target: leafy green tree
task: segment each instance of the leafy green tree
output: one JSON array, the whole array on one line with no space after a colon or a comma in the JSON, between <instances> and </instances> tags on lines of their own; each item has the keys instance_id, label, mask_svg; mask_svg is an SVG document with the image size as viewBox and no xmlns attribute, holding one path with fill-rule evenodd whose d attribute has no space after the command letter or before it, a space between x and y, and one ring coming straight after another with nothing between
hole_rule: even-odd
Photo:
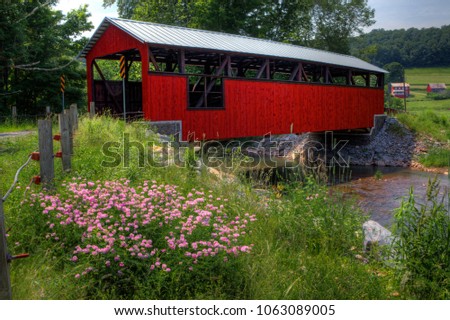
<instances>
[{"instance_id":1,"label":"leafy green tree","mask_svg":"<svg viewBox=\"0 0 450 320\"><path fill-rule=\"evenodd\" d=\"M397 62L393 62L384 66L383 69L384 69L390 72L386 75L385 79L386 83L404 82L404 66Z\"/></svg>"},{"instance_id":2,"label":"leafy green tree","mask_svg":"<svg viewBox=\"0 0 450 320\"><path fill-rule=\"evenodd\" d=\"M104 5L109 6L116 3L121 17L167 24L245 35L280 41L312 46L323 49L344 53L349 53L349 37L361 33L363 28L373 24L374 10L368 7L367 0L217 0L170 0L166 1L152 0L133 1L115 0L104 0Z\"/></svg>"},{"instance_id":3,"label":"leafy green tree","mask_svg":"<svg viewBox=\"0 0 450 320\"><path fill-rule=\"evenodd\" d=\"M439 28L428 28L420 29L412 28L408 29L392 30L377 29L355 38L351 43L351 52L363 58L369 57L371 63L382 66L395 61L406 67L440 67L450 65L450 25ZM364 52L372 46L376 46L377 50L368 56Z\"/></svg>"},{"instance_id":4,"label":"leafy green tree","mask_svg":"<svg viewBox=\"0 0 450 320\"><path fill-rule=\"evenodd\" d=\"M139 4L140 0L103 0L103 5L105 8L110 6L114 4L115 3L117 4L119 16L126 19L130 19L132 18L135 7ZM163 3L164 1L157 1ZM166 1L168 2L174 2L172 1Z\"/></svg>"},{"instance_id":5,"label":"leafy green tree","mask_svg":"<svg viewBox=\"0 0 450 320\"><path fill-rule=\"evenodd\" d=\"M312 4L312 0L282 0L278 1L261 1L256 9L247 14L247 16L244 34L255 37L279 41L307 45L312 35L312 29L310 12Z\"/></svg>"},{"instance_id":6,"label":"leafy green tree","mask_svg":"<svg viewBox=\"0 0 450 320\"><path fill-rule=\"evenodd\" d=\"M89 15L86 5L70 12L65 17L61 12L52 9L52 5L56 4L58 0L50 0L43 2L36 0L24 1L12 0L8 3L5 1L0 4L0 15L2 16L0 32L0 65L2 76L0 97L0 112L9 112L9 106L16 105L19 113L26 114L44 113L45 106L52 106L54 111L61 109L60 80L61 73L65 75L67 83L66 90L67 101L82 103L85 95L85 68L75 58L88 40L81 37L82 33L89 30L93 27L88 20Z\"/></svg>"},{"instance_id":7,"label":"leafy green tree","mask_svg":"<svg viewBox=\"0 0 450 320\"><path fill-rule=\"evenodd\" d=\"M3 19L0 19L0 68L1 72L0 85L0 107L5 108L8 103L12 100L14 94L18 93L10 90L10 80L12 69L11 67L13 59L17 57L25 58L27 55L27 51L25 46L21 46L20 44L25 42L25 34L21 31L24 24L24 19L22 19L22 13L19 6L20 1L12 0L10 3L0 2L0 15Z\"/></svg>"},{"instance_id":8,"label":"leafy green tree","mask_svg":"<svg viewBox=\"0 0 450 320\"><path fill-rule=\"evenodd\" d=\"M363 28L371 25L375 23L374 19L374 9L368 8L368 0L316 0L312 10L312 18L315 31L314 46L320 48L339 53L350 53L350 40L353 35L363 33Z\"/></svg>"}]
</instances>

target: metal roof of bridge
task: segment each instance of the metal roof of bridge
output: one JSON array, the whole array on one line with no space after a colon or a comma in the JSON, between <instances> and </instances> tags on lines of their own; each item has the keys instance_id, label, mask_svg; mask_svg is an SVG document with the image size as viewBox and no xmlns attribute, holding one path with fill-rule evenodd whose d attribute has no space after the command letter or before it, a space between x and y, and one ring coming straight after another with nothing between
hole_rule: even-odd
<instances>
[{"instance_id":1,"label":"metal roof of bridge","mask_svg":"<svg viewBox=\"0 0 450 320\"><path fill-rule=\"evenodd\" d=\"M190 49L204 49L230 53L243 54L283 59L293 59L308 62L318 63L375 72L386 73L386 71L369 63L355 57L341 54L284 43L261 39L210 31L158 24L154 23L137 21L106 17L102 22L80 55L84 58L110 25L114 25L143 43Z\"/></svg>"}]
</instances>

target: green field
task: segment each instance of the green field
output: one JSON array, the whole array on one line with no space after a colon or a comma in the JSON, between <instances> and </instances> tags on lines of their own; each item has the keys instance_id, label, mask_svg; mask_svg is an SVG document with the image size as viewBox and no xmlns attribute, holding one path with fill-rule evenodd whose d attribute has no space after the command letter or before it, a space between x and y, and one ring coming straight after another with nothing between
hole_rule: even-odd
<instances>
[{"instance_id":1,"label":"green field","mask_svg":"<svg viewBox=\"0 0 450 320\"><path fill-rule=\"evenodd\" d=\"M446 83L448 86L450 83L450 67L446 68L416 68L406 69L406 81L412 85L415 88L426 90L427 84L430 83Z\"/></svg>"},{"instance_id":2,"label":"green field","mask_svg":"<svg viewBox=\"0 0 450 320\"><path fill-rule=\"evenodd\" d=\"M398 119L421 136L432 138L441 142L442 147L432 147L427 155L421 156L418 160L427 167L438 167L447 166L449 162L449 148L448 143L450 140L450 99L438 99L428 94L426 90L428 83L444 83L450 88L450 68L413 68L411 69L406 69L406 81L411 85L411 95L406 101L406 107L407 113L399 114ZM399 99L396 103L403 109L403 101Z\"/></svg>"},{"instance_id":3,"label":"green field","mask_svg":"<svg viewBox=\"0 0 450 320\"><path fill-rule=\"evenodd\" d=\"M437 100L427 94L426 88L428 83L444 83L450 87L450 68L415 68L411 69L406 69L406 81L411 85L411 96L407 100L407 107L408 115L403 115L399 118L419 133L424 133L430 135L440 141L445 142L450 139L450 99Z\"/></svg>"},{"instance_id":4,"label":"green field","mask_svg":"<svg viewBox=\"0 0 450 320\"><path fill-rule=\"evenodd\" d=\"M435 100L428 96L427 91L426 91L428 83L444 83L448 86L450 86L450 68L414 68L412 69L406 69L406 81L411 85L411 97L407 99L407 110L413 112L418 111L429 110L441 113L446 112L448 116L450 113L450 99L442 100Z\"/></svg>"},{"instance_id":5,"label":"green field","mask_svg":"<svg viewBox=\"0 0 450 320\"><path fill-rule=\"evenodd\" d=\"M411 87L411 97L407 99L407 111L414 113L426 111L434 112L441 116L443 116L450 120L450 99L440 100L435 100L428 95L426 90L428 83L444 83L448 86L450 86L450 68L414 68L412 69L406 69L406 78Z\"/></svg>"}]
</instances>

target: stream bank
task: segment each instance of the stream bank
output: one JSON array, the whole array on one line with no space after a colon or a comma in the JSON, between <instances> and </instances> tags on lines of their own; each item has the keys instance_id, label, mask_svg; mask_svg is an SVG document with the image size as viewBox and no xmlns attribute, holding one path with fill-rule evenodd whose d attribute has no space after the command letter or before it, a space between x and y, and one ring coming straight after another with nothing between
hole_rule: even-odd
<instances>
[{"instance_id":1,"label":"stream bank","mask_svg":"<svg viewBox=\"0 0 450 320\"><path fill-rule=\"evenodd\" d=\"M427 152L432 148L446 147L444 144L428 138L419 137L396 119L389 117L384 117L383 121L378 126L377 130L371 134L364 134L340 133L332 136L333 143L330 147L330 138L323 134L310 134L277 136L262 140L251 152L277 159L276 163L296 162L302 164L317 164L316 159L310 159L312 155L324 158L328 167L330 158L335 158L334 169L346 169L345 175L346 179L335 182L332 176L331 190L337 190L346 196L356 198L361 208L374 220L386 227L391 226L394 209L399 207L402 199L408 196L409 190L413 188L418 201L422 200L426 194L428 181L437 175L443 189L449 188L448 168L426 168L417 161L418 156ZM337 148L333 147L339 145L339 141L345 141Z\"/></svg>"}]
</instances>

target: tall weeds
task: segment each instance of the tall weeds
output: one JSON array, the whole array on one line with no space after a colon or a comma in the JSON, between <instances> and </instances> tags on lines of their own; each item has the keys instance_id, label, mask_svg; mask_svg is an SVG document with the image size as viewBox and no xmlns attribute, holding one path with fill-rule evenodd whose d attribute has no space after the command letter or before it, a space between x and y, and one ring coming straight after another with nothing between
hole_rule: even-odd
<instances>
[{"instance_id":1,"label":"tall weeds","mask_svg":"<svg viewBox=\"0 0 450 320\"><path fill-rule=\"evenodd\" d=\"M418 202L412 188L408 197L395 212L394 234L396 238L394 244L395 260L397 264L396 272L402 287L416 297L422 299L450 299L450 224L449 197L448 190L442 191L436 178L429 182L426 197L422 203Z\"/></svg>"}]
</instances>

